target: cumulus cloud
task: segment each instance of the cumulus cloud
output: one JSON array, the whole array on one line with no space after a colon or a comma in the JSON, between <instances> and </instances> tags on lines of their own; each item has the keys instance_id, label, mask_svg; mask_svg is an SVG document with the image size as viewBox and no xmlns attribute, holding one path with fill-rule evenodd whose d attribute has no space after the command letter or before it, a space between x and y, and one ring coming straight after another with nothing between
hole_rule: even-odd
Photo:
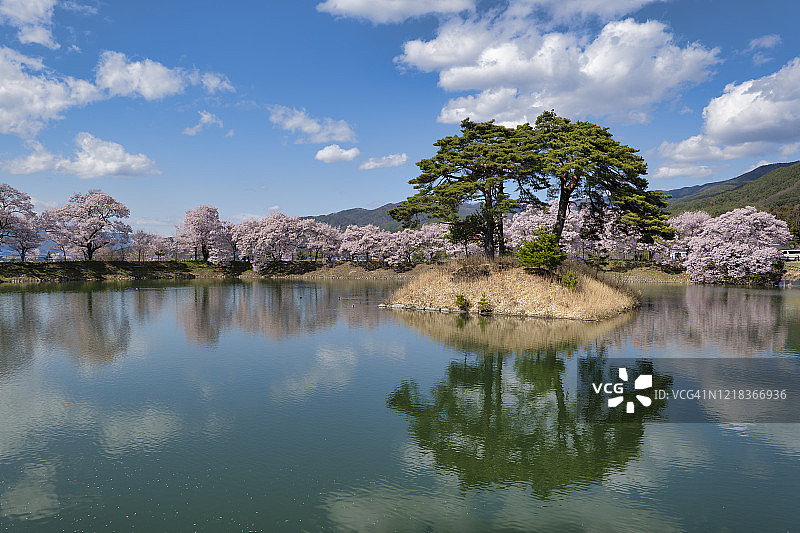
<instances>
[{"instance_id":1,"label":"cumulus cloud","mask_svg":"<svg viewBox=\"0 0 800 533\"><path fill-rule=\"evenodd\" d=\"M769 153L793 153L800 139L800 58L794 58L775 73L760 78L727 85L721 95L712 99L703 111L703 132L676 143L664 142L659 148L660 155L670 161L685 163L701 161L717 161L763 155Z\"/></svg>"},{"instance_id":2,"label":"cumulus cloud","mask_svg":"<svg viewBox=\"0 0 800 533\"><path fill-rule=\"evenodd\" d=\"M34 137L49 121L63 119L63 112L71 107L83 105L99 99L101 95L95 86L89 82L66 76L58 77L47 72L41 60L29 57L4 47L0 47L0 133L17 135L26 138Z\"/></svg>"},{"instance_id":3,"label":"cumulus cloud","mask_svg":"<svg viewBox=\"0 0 800 533\"><path fill-rule=\"evenodd\" d=\"M186 135L194 136L201 132L206 126L215 125L219 127L223 127L223 123L216 115L204 110L199 112L200 118L198 123L194 126L185 128L182 133Z\"/></svg>"},{"instance_id":4,"label":"cumulus cloud","mask_svg":"<svg viewBox=\"0 0 800 533\"><path fill-rule=\"evenodd\" d=\"M160 63L147 59L132 62L124 53L107 51L101 55L96 71L96 86L106 91L111 96L139 96L149 100L155 100L182 93L188 85L200 85L210 94L221 92L233 92L235 89L228 78L222 74L213 72L202 73L196 70L189 71L179 68L169 68Z\"/></svg>"},{"instance_id":5,"label":"cumulus cloud","mask_svg":"<svg viewBox=\"0 0 800 533\"><path fill-rule=\"evenodd\" d=\"M21 43L26 44L36 43L51 49L58 49L60 45L54 41L51 30L53 10L57 0L0 0L0 22L16 27L18 31L18 38Z\"/></svg>"},{"instance_id":6,"label":"cumulus cloud","mask_svg":"<svg viewBox=\"0 0 800 533\"><path fill-rule=\"evenodd\" d=\"M111 51L106 51L101 55L96 74L96 85L113 96L140 96L148 100L160 99L166 96L182 93L186 85L186 77L183 72L177 69L170 69L159 63L146 59L142 61L129 61L125 54Z\"/></svg>"},{"instance_id":7,"label":"cumulus cloud","mask_svg":"<svg viewBox=\"0 0 800 533\"><path fill-rule=\"evenodd\" d=\"M310 117L304 109L300 110L279 105L274 105L269 108L270 112L270 121L275 125L298 136L296 142L301 143L354 142L356 138L355 133L349 124L343 120L334 120L330 118L317 119Z\"/></svg>"},{"instance_id":8,"label":"cumulus cloud","mask_svg":"<svg viewBox=\"0 0 800 533\"><path fill-rule=\"evenodd\" d=\"M439 117L440 122L454 123L468 117L478 120L496 119L501 123L510 125L534 120L543 110L552 109L569 116L608 116L633 122L645 122L653 108L685 87L709 79L712 66L719 62L718 49L709 49L697 43L679 46L664 24L654 21L640 23L630 19L609 22L590 40L569 31L542 32L533 19L535 12L532 4L513 3L498 16L449 21L441 26L436 37L429 41L416 40L405 43L402 55L394 60L402 67L439 72L439 86L446 90L476 92L452 99L443 108ZM615 13L603 11L598 2L596 12L608 15ZM624 5L636 7L644 2L631 2ZM557 10L556 3L540 2Z\"/></svg>"},{"instance_id":9,"label":"cumulus cloud","mask_svg":"<svg viewBox=\"0 0 800 533\"><path fill-rule=\"evenodd\" d=\"M11 134L27 139L34 138L49 122L64 119L64 112L70 108L117 96L140 96L148 100L158 99L183 92L186 86L192 84L202 84L208 93L233 89L225 76L214 73L188 73L180 69L171 69L151 60L131 61L123 54L115 52L106 52L101 55L97 68L95 83L89 81L56 74L46 67L40 58L30 57L0 45L0 133Z\"/></svg>"},{"instance_id":10,"label":"cumulus cloud","mask_svg":"<svg viewBox=\"0 0 800 533\"><path fill-rule=\"evenodd\" d=\"M314 159L328 163L350 161L356 158L360 154L360 150L356 147L349 149L344 149L335 143L324 147L317 152Z\"/></svg>"},{"instance_id":11,"label":"cumulus cloud","mask_svg":"<svg viewBox=\"0 0 800 533\"><path fill-rule=\"evenodd\" d=\"M31 142L32 152L26 156L3 163L3 169L12 174L28 174L51 170L61 174L73 174L83 179L97 178L107 176L130 176L160 173L154 162L143 154L128 154L120 144L99 139L88 133L82 132L75 137L76 151L71 159L49 153L39 142Z\"/></svg>"},{"instance_id":12,"label":"cumulus cloud","mask_svg":"<svg viewBox=\"0 0 800 533\"><path fill-rule=\"evenodd\" d=\"M394 23L428 14L442 14L455 13L475 10L475 0L327 0L317 5L317 10L339 16L346 16L366 19L376 23Z\"/></svg>"},{"instance_id":13,"label":"cumulus cloud","mask_svg":"<svg viewBox=\"0 0 800 533\"><path fill-rule=\"evenodd\" d=\"M402 153L398 154L391 154L378 158L370 158L359 166L359 169L364 170L368 170L400 166L406 163L408 158L406 153Z\"/></svg>"}]
</instances>

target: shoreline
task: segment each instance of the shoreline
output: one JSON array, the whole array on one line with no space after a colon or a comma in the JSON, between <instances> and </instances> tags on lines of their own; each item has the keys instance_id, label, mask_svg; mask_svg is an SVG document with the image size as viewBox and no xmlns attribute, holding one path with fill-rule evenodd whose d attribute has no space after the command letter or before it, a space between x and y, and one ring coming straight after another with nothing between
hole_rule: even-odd
<instances>
[{"instance_id":1,"label":"shoreline","mask_svg":"<svg viewBox=\"0 0 800 533\"><path fill-rule=\"evenodd\" d=\"M419 264L411 268L392 268L380 262L364 262L342 261L338 262L280 261L260 272L253 271L247 262L238 262L224 266L198 261L96 261L64 261L45 263L0 262L0 283L24 284L29 283L59 283L105 281L227 279L259 280L264 279L317 280L361 280L406 281L424 272L431 270L435 265ZM624 271L602 270L597 274L599 279L618 284L661 284L684 285L692 284L685 273L671 274L648 267L635 267ZM791 264L779 283L797 284L800 280L800 265L795 269Z\"/></svg>"}]
</instances>

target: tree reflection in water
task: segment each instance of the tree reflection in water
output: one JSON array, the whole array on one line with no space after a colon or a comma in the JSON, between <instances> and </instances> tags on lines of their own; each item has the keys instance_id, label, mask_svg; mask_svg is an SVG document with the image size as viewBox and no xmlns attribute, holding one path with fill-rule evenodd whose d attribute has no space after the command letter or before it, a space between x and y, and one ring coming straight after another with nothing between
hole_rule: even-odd
<instances>
[{"instance_id":1,"label":"tree reflection in water","mask_svg":"<svg viewBox=\"0 0 800 533\"><path fill-rule=\"evenodd\" d=\"M388 396L387 405L408 417L412 439L422 450L431 454L437 467L456 474L463 489L488 488L496 484L526 483L537 497L548 498L556 492L599 482L608 474L618 470L639 454L644 432L644 420L639 416L623 424L589 423L579 417L575 394L575 377L568 375L566 361L576 356L589 372L603 372L592 365L604 358L604 347L596 339L631 321L632 316L620 317L610 322L587 323L504 319L491 319L407 313L400 319L445 344L464 352L464 361L453 361L447 366L445 379L433 386L429 397L422 393L414 380L404 381Z\"/></svg>"}]
</instances>

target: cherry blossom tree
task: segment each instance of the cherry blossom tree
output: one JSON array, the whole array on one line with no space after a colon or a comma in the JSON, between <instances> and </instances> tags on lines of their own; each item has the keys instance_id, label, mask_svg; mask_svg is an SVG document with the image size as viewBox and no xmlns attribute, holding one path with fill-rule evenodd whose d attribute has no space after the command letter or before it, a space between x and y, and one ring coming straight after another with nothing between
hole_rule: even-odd
<instances>
[{"instance_id":1,"label":"cherry blossom tree","mask_svg":"<svg viewBox=\"0 0 800 533\"><path fill-rule=\"evenodd\" d=\"M700 234L704 226L711 218L709 214L703 211L690 212L685 212L677 216L669 218L667 222L676 230L675 237L671 242L673 247L688 248L690 239Z\"/></svg>"},{"instance_id":2,"label":"cherry blossom tree","mask_svg":"<svg viewBox=\"0 0 800 533\"><path fill-rule=\"evenodd\" d=\"M235 230L235 224L225 220L223 220L210 238L211 245L209 261L215 264L226 264L232 261L237 261L239 257L238 241Z\"/></svg>"},{"instance_id":3,"label":"cherry blossom tree","mask_svg":"<svg viewBox=\"0 0 800 533\"><path fill-rule=\"evenodd\" d=\"M390 234L374 225L361 226L351 225L346 228L342 235L342 243L338 252L347 258L362 258L366 260L375 259L383 259L386 254L388 242L390 238Z\"/></svg>"},{"instance_id":4,"label":"cherry blossom tree","mask_svg":"<svg viewBox=\"0 0 800 533\"><path fill-rule=\"evenodd\" d=\"M559 206L557 200L553 200L546 206L530 205L524 210L514 215L506 231L509 247L516 248L524 241L529 241L537 231L544 229L552 232L556 224ZM584 246L581 241L582 215L574 209L570 208L567 212L561 236L560 243L563 249L571 255L581 255Z\"/></svg>"},{"instance_id":5,"label":"cherry blossom tree","mask_svg":"<svg viewBox=\"0 0 800 533\"><path fill-rule=\"evenodd\" d=\"M96 251L106 247L112 247L127 243L132 229L121 220L130 216L129 208L109 195L98 190L91 190L85 194L77 193L73 194L66 205L48 211L45 216L48 235L57 242L61 239L68 242L70 247L82 251L85 259L92 260ZM64 246L65 259L68 248Z\"/></svg>"},{"instance_id":6,"label":"cherry blossom tree","mask_svg":"<svg viewBox=\"0 0 800 533\"><path fill-rule=\"evenodd\" d=\"M38 218L34 216L20 216L14 218L12 225L8 228L7 243L19 254L21 262L25 262L27 255L31 252L35 252L37 248L41 245L43 238L38 231L40 231Z\"/></svg>"},{"instance_id":7,"label":"cherry blossom tree","mask_svg":"<svg viewBox=\"0 0 800 533\"><path fill-rule=\"evenodd\" d=\"M7 184L0 184L0 244L7 243L7 239L9 230L19 219L34 216L32 203L29 195L14 188Z\"/></svg>"},{"instance_id":8,"label":"cherry blossom tree","mask_svg":"<svg viewBox=\"0 0 800 533\"><path fill-rule=\"evenodd\" d=\"M151 260L155 258L163 257L167 252L167 245L163 237L159 235L140 230L131 235L131 245L137 261L143 261Z\"/></svg>"},{"instance_id":9,"label":"cherry blossom tree","mask_svg":"<svg viewBox=\"0 0 800 533\"><path fill-rule=\"evenodd\" d=\"M745 282L755 277L773 274L781 258L777 248L788 245L792 238L787 225L769 213L758 211L755 207L749 206L725 213L715 218L710 218L702 224L700 232L688 240L689 253L685 263L690 280L706 283Z\"/></svg>"},{"instance_id":10,"label":"cherry blossom tree","mask_svg":"<svg viewBox=\"0 0 800 533\"><path fill-rule=\"evenodd\" d=\"M302 247L313 253L315 261L321 257L331 256L337 253L342 243L342 232L326 223L320 222L313 219L305 219L299 221L300 231L302 242Z\"/></svg>"},{"instance_id":11,"label":"cherry blossom tree","mask_svg":"<svg viewBox=\"0 0 800 533\"><path fill-rule=\"evenodd\" d=\"M203 261L208 261L216 237L221 228L221 224L217 208L206 205L201 205L194 209L187 210L182 225L176 233L176 239L187 249L193 252L196 261L199 253Z\"/></svg>"}]
</instances>

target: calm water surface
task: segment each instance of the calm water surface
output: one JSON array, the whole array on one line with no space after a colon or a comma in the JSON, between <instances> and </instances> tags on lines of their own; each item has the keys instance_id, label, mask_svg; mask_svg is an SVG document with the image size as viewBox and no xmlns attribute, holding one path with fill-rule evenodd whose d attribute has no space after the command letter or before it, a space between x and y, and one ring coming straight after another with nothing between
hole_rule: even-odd
<instances>
[{"instance_id":1,"label":"calm water surface","mask_svg":"<svg viewBox=\"0 0 800 533\"><path fill-rule=\"evenodd\" d=\"M647 288L641 311L600 323L463 319L456 316L377 309L393 286L379 283L155 283L0 287L0 531L510 531L796 531L800 526L800 424L679 424L642 421L625 425L589 424L576 419L574 404L577 362L587 357L797 357L800 353L800 292L693 287Z\"/></svg>"}]
</instances>

